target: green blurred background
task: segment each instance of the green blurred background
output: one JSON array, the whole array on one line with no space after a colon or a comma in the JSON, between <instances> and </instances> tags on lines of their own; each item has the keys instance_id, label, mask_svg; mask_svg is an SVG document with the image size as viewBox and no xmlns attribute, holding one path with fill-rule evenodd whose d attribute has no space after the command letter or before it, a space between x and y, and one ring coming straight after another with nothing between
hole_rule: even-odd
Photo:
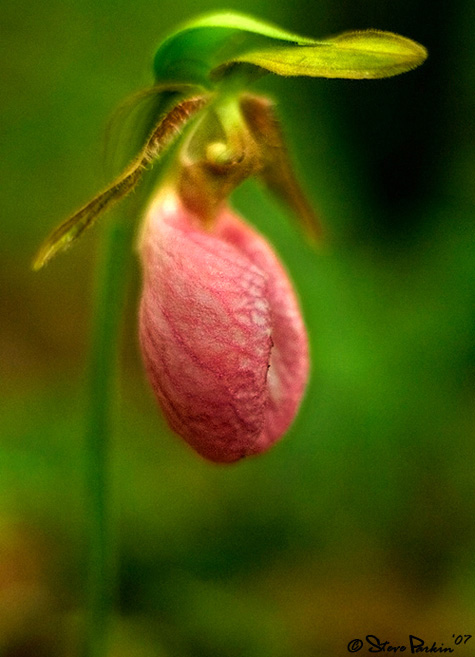
<instances>
[{"instance_id":1,"label":"green blurred background","mask_svg":"<svg viewBox=\"0 0 475 657\"><path fill-rule=\"evenodd\" d=\"M258 87L276 99L299 174L325 224L328 247L318 255L308 247L285 212L254 183L247 183L235 194L234 205L273 241L296 281L311 337L313 364L311 384L298 419L286 438L267 455L227 468L203 462L165 428L144 378L134 328L140 281L137 265L132 276L118 394L117 427L111 453L116 516L118 583L111 655L145 657L342 657L350 640L373 634L396 645L408 643L408 633L453 647L454 635L475 633L475 561L474 430L475 162L473 117L475 108L474 5L470 0L454 0L440 8L428 0L361 0L231 1L224 7L209 0L102 0L47 0L42 3L0 1L1 67L1 149L0 332L2 391L0 425L0 653L3 657L76 656L80 644L87 564L84 465L84 400L95 266L102 229L91 231L71 252L35 275L28 267L38 245L52 227L104 186L102 149L105 124L120 100L152 83L151 61L158 42L179 23L202 11L226 8L247 11L297 32L316 37L369 26L397 32L426 44L431 55L421 69L389 80L368 82L266 78ZM456 648L459 655L475 654L470 644Z\"/></svg>"}]
</instances>

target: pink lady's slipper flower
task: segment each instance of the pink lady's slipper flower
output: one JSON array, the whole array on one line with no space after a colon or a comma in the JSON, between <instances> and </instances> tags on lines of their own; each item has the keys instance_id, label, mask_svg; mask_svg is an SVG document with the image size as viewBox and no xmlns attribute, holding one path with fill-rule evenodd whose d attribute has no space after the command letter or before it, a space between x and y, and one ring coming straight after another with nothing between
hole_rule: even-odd
<instances>
[{"instance_id":1,"label":"pink lady's slipper flower","mask_svg":"<svg viewBox=\"0 0 475 657\"><path fill-rule=\"evenodd\" d=\"M248 94L247 87L269 71L278 75L360 79L383 78L407 71L423 62L428 54L423 46L398 35L374 30L347 32L322 41L299 36L245 15L219 11L193 20L161 42L154 60L156 85L137 96L137 101L149 101L150 133L135 158L108 187L57 227L41 247L32 266L38 269L78 238L100 215L134 190L146 171L176 142L176 147L167 180L147 215L141 244L144 284L140 310L140 341L151 384L171 427L203 456L217 462L230 462L265 451L287 430L299 408L308 376L308 343L299 307L289 279L269 244L228 208L228 200L237 185L254 175L291 209L312 242L320 239L319 223L293 172L270 99ZM105 291L114 290L115 274L105 280Z\"/></svg>"},{"instance_id":2,"label":"pink lady's slipper flower","mask_svg":"<svg viewBox=\"0 0 475 657\"><path fill-rule=\"evenodd\" d=\"M148 211L141 244L144 284L140 310L140 342L149 378L155 394L172 429L185 439L202 456L216 462L231 462L266 450L283 435L295 417L305 389L309 368L307 335L294 291L285 271L267 241L226 206L219 210L210 229L204 228L200 219L186 207L175 192L164 189Z\"/></svg>"}]
</instances>

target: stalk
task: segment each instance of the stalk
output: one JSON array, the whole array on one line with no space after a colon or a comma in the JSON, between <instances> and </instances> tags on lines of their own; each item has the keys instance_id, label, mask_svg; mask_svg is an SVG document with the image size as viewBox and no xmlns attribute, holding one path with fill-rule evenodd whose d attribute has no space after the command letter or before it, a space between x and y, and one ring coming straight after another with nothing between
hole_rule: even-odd
<instances>
[{"instance_id":1,"label":"stalk","mask_svg":"<svg viewBox=\"0 0 475 657\"><path fill-rule=\"evenodd\" d=\"M97 269L95 305L93 319L91 352L88 379L88 404L86 432L86 463L87 513L89 524L89 593L85 632L84 657L106 657L108 650L108 638L115 594L115 550L113 545L112 510L110 479L110 447L113 428L113 415L117 376L117 367L121 325L127 282L127 267L129 259L133 222L127 221L123 217L110 221L104 236Z\"/></svg>"}]
</instances>

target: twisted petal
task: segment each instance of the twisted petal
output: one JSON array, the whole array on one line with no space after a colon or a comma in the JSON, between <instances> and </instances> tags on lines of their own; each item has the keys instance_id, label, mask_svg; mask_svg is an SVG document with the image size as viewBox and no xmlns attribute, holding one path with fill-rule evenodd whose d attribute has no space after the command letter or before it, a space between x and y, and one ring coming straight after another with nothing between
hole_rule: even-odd
<instances>
[{"instance_id":1,"label":"twisted petal","mask_svg":"<svg viewBox=\"0 0 475 657\"><path fill-rule=\"evenodd\" d=\"M308 348L306 332L296 298L289 279L268 243L228 208L220 212L211 232L204 231L197 218L184 207L176 196L170 192L159 197L149 211L141 246L144 275L144 286L140 310L140 339L144 359L151 384L170 426L204 457L217 462L231 462L266 450L288 429L298 409L308 376Z\"/></svg>"}]
</instances>

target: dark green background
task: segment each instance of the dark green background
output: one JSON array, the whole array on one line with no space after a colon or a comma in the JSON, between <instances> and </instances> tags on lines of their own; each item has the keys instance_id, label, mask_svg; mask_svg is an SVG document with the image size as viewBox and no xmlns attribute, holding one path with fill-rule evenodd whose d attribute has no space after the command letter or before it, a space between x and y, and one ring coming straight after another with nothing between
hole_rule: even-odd
<instances>
[{"instance_id":1,"label":"dark green background","mask_svg":"<svg viewBox=\"0 0 475 657\"><path fill-rule=\"evenodd\" d=\"M371 633L395 645L408 644L409 633L453 647L453 635L474 633L474 427L475 165L473 117L475 108L474 3L454 0L441 9L428 1L353 0L281 3L259 1L227 3L228 8L247 11L296 32L316 37L369 26L398 32L426 44L431 56L421 69L389 80L367 82L266 78L258 87L276 99L298 172L327 229L328 247L318 255L309 248L286 214L252 182L235 194L234 205L273 241L297 283L312 343L312 380L298 419L286 438L267 455L228 468L202 461L164 427L144 378L134 329L140 282L138 268L133 272L118 390L117 428L111 457L116 504L119 577L112 655L142 657L342 657L350 640ZM28 269L35 249L51 228L105 185L102 140L107 120L121 100L152 82L151 64L156 45L178 23L206 10L224 8L212 2L49 0L43 3L0 2L1 93L0 363L2 393L0 423L0 655L77 655L86 577L83 418L94 268L102 230L93 230L69 253L35 275ZM473 654L469 643L456 654Z\"/></svg>"}]
</instances>

